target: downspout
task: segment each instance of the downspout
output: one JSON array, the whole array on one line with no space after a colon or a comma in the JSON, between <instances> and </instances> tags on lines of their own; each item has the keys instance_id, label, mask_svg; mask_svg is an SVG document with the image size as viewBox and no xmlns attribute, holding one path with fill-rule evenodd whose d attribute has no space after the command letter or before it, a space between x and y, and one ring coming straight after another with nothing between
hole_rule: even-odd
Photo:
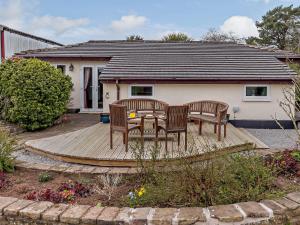
<instances>
[{"instance_id":1,"label":"downspout","mask_svg":"<svg viewBox=\"0 0 300 225\"><path fill-rule=\"evenodd\" d=\"M117 96L117 101L120 100L120 91L119 80L116 80Z\"/></svg>"},{"instance_id":2,"label":"downspout","mask_svg":"<svg viewBox=\"0 0 300 225\"><path fill-rule=\"evenodd\" d=\"M0 56L1 62L5 60L5 48L4 35L4 31L3 27L0 27L0 41L1 49Z\"/></svg>"}]
</instances>

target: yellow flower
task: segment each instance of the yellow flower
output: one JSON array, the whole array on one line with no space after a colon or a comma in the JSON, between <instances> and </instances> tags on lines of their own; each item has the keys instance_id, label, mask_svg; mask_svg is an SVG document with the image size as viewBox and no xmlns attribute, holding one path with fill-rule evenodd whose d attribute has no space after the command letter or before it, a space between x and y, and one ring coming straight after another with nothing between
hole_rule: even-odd
<instances>
[{"instance_id":1,"label":"yellow flower","mask_svg":"<svg viewBox=\"0 0 300 225\"><path fill-rule=\"evenodd\" d=\"M146 191L144 187L141 187L139 191L138 192L138 196L141 197Z\"/></svg>"}]
</instances>

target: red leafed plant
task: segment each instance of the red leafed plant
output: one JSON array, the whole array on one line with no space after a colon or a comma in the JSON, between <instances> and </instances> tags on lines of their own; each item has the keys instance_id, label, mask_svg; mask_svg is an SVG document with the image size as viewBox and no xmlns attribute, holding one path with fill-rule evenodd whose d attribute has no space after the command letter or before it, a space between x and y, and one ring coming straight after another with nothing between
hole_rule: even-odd
<instances>
[{"instance_id":1,"label":"red leafed plant","mask_svg":"<svg viewBox=\"0 0 300 225\"><path fill-rule=\"evenodd\" d=\"M266 161L267 165L277 168L281 174L293 174L297 173L298 169L297 164L297 160L293 157L292 152L293 151L287 150L283 151L285 152L278 153L273 156L270 156L266 158Z\"/></svg>"},{"instance_id":2,"label":"red leafed plant","mask_svg":"<svg viewBox=\"0 0 300 225\"><path fill-rule=\"evenodd\" d=\"M90 195L91 191L90 187L88 187L78 182L71 182L71 181L67 183L62 183L59 188L55 191L48 189L42 190L38 192L34 191L29 193L25 198L29 200L42 201L50 201L56 203L73 203L75 202L77 197L86 197Z\"/></svg>"},{"instance_id":3,"label":"red leafed plant","mask_svg":"<svg viewBox=\"0 0 300 225\"><path fill-rule=\"evenodd\" d=\"M86 197L91 195L92 194L91 187L85 185L76 181L76 182L69 181L68 183L62 183L60 187L59 186L58 191L64 191L66 190L74 192L74 194L78 197Z\"/></svg>"},{"instance_id":4,"label":"red leafed plant","mask_svg":"<svg viewBox=\"0 0 300 225\"><path fill-rule=\"evenodd\" d=\"M54 203L67 203L68 201L64 199L64 198L61 193L56 191L52 191L51 189L46 189L39 192L34 191L29 193L25 198L29 200L40 201L50 201Z\"/></svg>"}]
</instances>

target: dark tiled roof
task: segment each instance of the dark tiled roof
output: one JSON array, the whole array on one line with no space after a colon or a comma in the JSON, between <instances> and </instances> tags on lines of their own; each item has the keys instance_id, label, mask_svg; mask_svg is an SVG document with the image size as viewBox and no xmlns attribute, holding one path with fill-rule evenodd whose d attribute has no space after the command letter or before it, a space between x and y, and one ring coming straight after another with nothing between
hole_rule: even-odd
<instances>
[{"instance_id":1,"label":"dark tiled roof","mask_svg":"<svg viewBox=\"0 0 300 225\"><path fill-rule=\"evenodd\" d=\"M172 42L150 41L131 42L123 41L91 41L84 43L59 48L34 51L30 51L18 55L25 57L52 58L80 57L111 57L110 61L104 70L102 76L102 80L117 79L198 79L216 79L279 80L287 80L296 74L277 58L300 58L299 55L295 55L287 52L278 52L260 49L244 45L232 43L190 42Z\"/></svg>"}]
</instances>

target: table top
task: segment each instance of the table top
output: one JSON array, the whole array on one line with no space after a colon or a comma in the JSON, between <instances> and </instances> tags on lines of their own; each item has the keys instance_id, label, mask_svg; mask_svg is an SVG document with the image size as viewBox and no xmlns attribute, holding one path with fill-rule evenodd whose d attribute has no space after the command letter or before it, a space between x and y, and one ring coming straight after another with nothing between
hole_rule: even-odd
<instances>
[{"instance_id":1,"label":"table top","mask_svg":"<svg viewBox=\"0 0 300 225\"><path fill-rule=\"evenodd\" d=\"M149 119L149 120L157 118L160 119L164 119L165 117L166 116L162 114L150 113L135 113L135 117L130 117L128 112L128 119L132 120L137 119L141 119L143 117L145 119Z\"/></svg>"}]
</instances>

